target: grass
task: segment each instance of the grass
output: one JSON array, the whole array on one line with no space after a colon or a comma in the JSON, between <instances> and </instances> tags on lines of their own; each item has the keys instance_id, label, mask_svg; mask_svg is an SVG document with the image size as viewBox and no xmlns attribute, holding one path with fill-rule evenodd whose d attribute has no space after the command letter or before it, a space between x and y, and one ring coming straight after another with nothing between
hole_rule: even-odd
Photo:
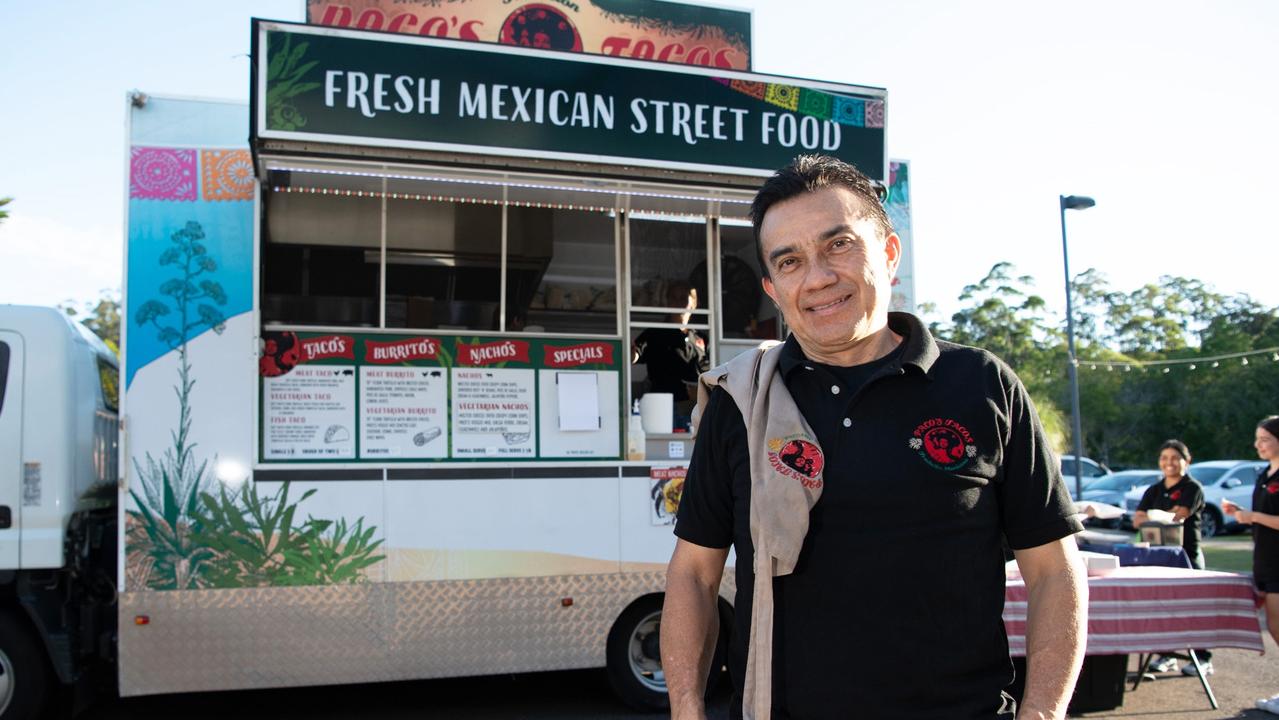
<instances>
[{"instance_id":1,"label":"grass","mask_svg":"<svg viewBox=\"0 0 1279 720\"><path fill-rule=\"evenodd\" d=\"M1251 534L1247 532L1227 535L1219 535L1208 540L1202 545L1207 569L1228 572L1248 573L1252 571L1253 548Z\"/></svg>"}]
</instances>

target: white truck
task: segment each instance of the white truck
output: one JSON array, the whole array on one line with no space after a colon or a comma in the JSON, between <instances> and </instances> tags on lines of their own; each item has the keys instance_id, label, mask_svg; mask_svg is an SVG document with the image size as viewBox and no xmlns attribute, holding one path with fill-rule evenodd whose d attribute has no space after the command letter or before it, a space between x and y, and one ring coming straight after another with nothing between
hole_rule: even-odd
<instances>
[{"instance_id":1,"label":"white truck","mask_svg":"<svg viewBox=\"0 0 1279 720\"><path fill-rule=\"evenodd\" d=\"M118 362L103 341L56 309L5 305L0 306L0 718L18 720L35 717L59 683L76 689L74 695L84 699L96 683L111 679L97 672L114 653L117 546L118 408Z\"/></svg>"}]
</instances>

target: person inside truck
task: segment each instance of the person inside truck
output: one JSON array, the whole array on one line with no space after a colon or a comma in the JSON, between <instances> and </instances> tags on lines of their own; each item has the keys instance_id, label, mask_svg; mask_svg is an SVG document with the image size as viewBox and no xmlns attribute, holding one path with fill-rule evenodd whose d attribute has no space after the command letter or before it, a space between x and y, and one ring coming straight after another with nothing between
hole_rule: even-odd
<instances>
[{"instance_id":1,"label":"person inside truck","mask_svg":"<svg viewBox=\"0 0 1279 720\"><path fill-rule=\"evenodd\" d=\"M646 328L637 337L632 346L632 363L646 365L649 385L648 392L673 394L675 418L688 418L696 397L696 385L699 375L709 369L709 359L704 338L694 330L687 327L693 312L698 306L698 293L688 282L677 280L666 284L665 307L683 309L668 316L666 321L681 324L682 328Z\"/></svg>"}]
</instances>

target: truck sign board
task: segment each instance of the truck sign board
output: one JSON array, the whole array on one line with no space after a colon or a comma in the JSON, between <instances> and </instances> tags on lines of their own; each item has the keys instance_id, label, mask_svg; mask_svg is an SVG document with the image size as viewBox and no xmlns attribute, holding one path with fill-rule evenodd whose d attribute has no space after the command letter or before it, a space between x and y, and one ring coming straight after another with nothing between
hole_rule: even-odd
<instances>
[{"instance_id":1,"label":"truck sign board","mask_svg":"<svg viewBox=\"0 0 1279 720\"><path fill-rule=\"evenodd\" d=\"M260 22L256 24L254 56L260 59L253 89L254 139L279 139L532 157L760 176L786 164L797 154L816 151L849 161L877 180L885 179L885 92L878 89L696 67L668 66L610 58L561 56L520 48L490 47L445 40Z\"/></svg>"}]
</instances>

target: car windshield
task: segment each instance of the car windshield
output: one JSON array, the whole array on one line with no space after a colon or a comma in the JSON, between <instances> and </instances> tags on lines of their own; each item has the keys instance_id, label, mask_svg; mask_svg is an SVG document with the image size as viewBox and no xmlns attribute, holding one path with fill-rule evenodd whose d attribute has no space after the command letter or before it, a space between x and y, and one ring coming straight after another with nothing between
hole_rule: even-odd
<instances>
[{"instance_id":1,"label":"car windshield","mask_svg":"<svg viewBox=\"0 0 1279 720\"><path fill-rule=\"evenodd\" d=\"M1209 485L1214 483L1220 479L1230 468L1226 467L1196 467L1192 466L1187 470L1189 474L1202 485Z\"/></svg>"},{"instance_id":2,"label":"car windshield","mask_svg":"<svg viewBox=\"0 0 1279 720\"><path fill-rule=\"evenodd\" d=\"M1086 490L1119 490L1126 491L1138 485L1153 483L1160 474L1156 472L1121 472L1100 478L1086 486Z\"/></svg>"},{"instance_id":3,"label":"car windshield","mask_svg":"<svg viewBox=\"0 0 1279 720\"><path fill-rule=\"evenodd\" d=\"M1080 464L1079 474L1084 478L1093 478L1105 475L1105 471L1095 463L1085 459ZM1061 470L1064 477L1069 478L1075 477L1076 471L1076 462L1072 459L1066 458L1061 461Z\"/></svg>"}]
</instances>

